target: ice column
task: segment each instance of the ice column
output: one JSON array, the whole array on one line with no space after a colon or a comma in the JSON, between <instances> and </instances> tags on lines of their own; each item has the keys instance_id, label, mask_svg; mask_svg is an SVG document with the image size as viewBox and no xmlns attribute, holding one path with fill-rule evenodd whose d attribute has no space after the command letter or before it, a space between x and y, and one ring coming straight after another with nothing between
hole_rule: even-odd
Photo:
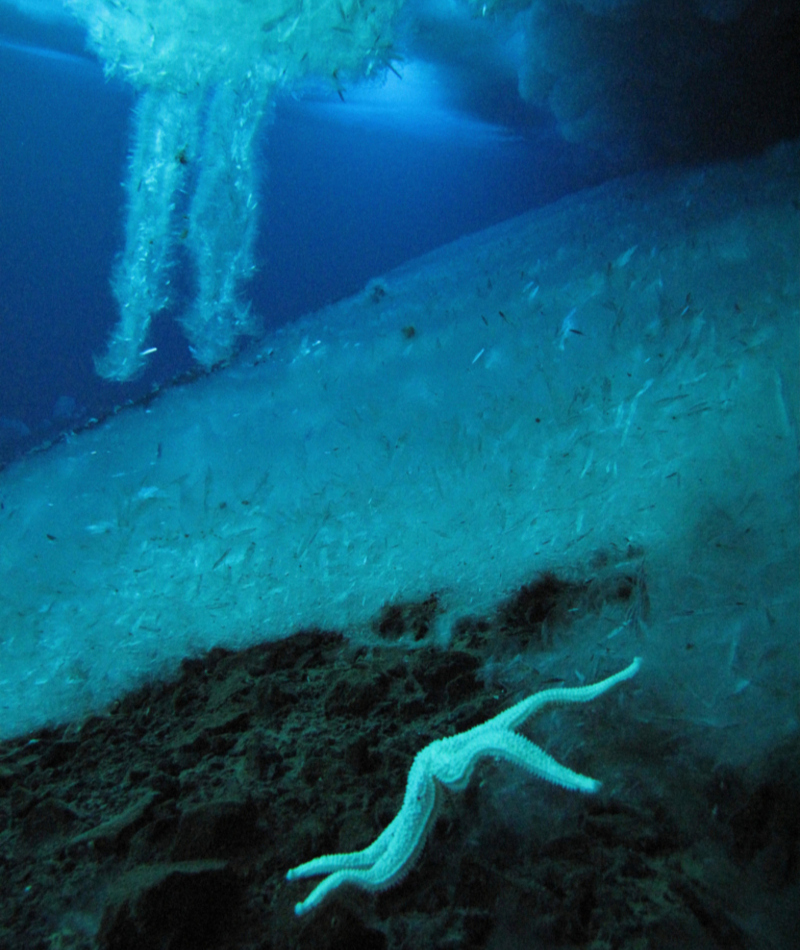
<instances>
[{"instance_id":1,"label":"ice column","mask_svg":"<svg viewBox=\"0 0 800 950\"><path fill-rule=\"evenodd\" d=\"M177 196L185 187L190 159L197 154L202 97L199 91L191 95L153 87L142 92L134 116L134 142L126 185L128 205L125 248L112 277L112 288L119 307L119 320L109 341L106 355L95 359L97 371L107 379L124 380L132 378L145 366L143 351L152 317L169 304L169 272L174 260L176 224L173 217Z\"/></svg>"},{"instance_id":2,"label":"ice column","mask_svg":"<svg viewBox=\"0 0 800 950\"><path fill-rule=\"evenodd\" d=\"M254 150L273 86L266 69L254 67L241 83L224 82L213 90L207 112L198 177L188 214L187 244L196 268L197 291L194 303L182 319L195 359L207 368L229 355L237 338L255 329L249 306L237 300L237 292L254 271L253 248L257 233L258 173Z\"/></svg>"}]
</instances>

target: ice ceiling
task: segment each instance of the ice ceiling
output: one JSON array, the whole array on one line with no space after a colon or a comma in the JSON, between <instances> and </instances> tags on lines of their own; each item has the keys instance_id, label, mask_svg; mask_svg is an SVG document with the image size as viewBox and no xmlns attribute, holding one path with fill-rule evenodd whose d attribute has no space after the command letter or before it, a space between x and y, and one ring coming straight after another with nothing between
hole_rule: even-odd
<instances>
[{"instance_id":1,"label":"ice ceiling","mask_svg":"<svg viewBox=\"0 0 800 950\"><path fill-rule=\"evenodd\" d=\"M195 359L207 368L229 356L237 340L257 325L242 292L252 271L259 202L258 137L279 91L320 79L339 92L365 76L377 76L409 57L436 62L477 113L496 100L496 89L511 86L519 103L553 120L562 137L612 155L618 171L669 161L699 161L758 149L800 133L798 18L794 0L670 0L358 0L63 0L87 29L89 44L111 75L123 78L139 90L128 171L125 245L112 278L120 319L96 368L106 378L122 381L135 377L146 365L148 329L155 315L175 302L174 280L178 262L186 259L192 272L193 301L180 316ZM59 0L11 0L30 14L63 8Z\"/></svg>"}]
</instances>

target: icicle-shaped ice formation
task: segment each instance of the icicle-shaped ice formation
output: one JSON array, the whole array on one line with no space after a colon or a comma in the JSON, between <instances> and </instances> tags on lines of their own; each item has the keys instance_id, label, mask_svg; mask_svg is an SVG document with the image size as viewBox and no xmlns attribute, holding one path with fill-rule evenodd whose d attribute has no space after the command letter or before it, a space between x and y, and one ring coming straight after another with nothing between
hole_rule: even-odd
<instances>
[{"instance_id":1,"label":"icicle-shaped ice formation","mask_svg":"<svg viewBox=\"0 0 800 950\"><path fill-rule=\"evenodd\" d=\"M238 337L254 329L249 307L240 298L242 285L254 270L253 247L257 230L258 176L254 148L276 89L314 76L335 82L375 72L391 59L390 23L404 0L125 0L67 0L71 8L87 26L91 46L103 60L107 73L124 77L142 91L134 116L134 139L126 185L128 202L125 248L111 280L121 314L105 355L96 361L102 376L119 381L132 378L145 366L147 333L153 317L170 303L170 273L180 246L185 247L195 267L195 301L181 319L196 360L208 367L229 355Z\"/></svg>"},{"instance_id":2,"label":"icicle-shaped ice formation","mask_svg":"<svg viewBox=\"0 0 800 950\"><path fill-rule=\"evenodd\" d=\"M105 378L122 380L132 378L144 367L145 359L142 353L152 317L169 304L169 269L173 261L175 196L185 188L189 156L196 156L200 119L200 94L189 95L158 89L150 89L142 93L134 114L134 140L127 181L128 205L125 250L115 269L112 284L121 315L104 356L96 359L97 370Z\"/></svg>"}]
</instances>

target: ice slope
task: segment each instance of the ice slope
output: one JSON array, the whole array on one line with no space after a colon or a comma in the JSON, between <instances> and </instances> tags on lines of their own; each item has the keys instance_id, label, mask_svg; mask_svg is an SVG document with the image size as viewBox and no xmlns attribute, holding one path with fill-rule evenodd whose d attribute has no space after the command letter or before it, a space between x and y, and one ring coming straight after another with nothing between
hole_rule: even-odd
<instances>
[{"instance_id":1,"label":"ice slope","mask_svg":"<svg viewBox=\"0 0 800 950\"><path fill-rule=\"evenodd\" d=\"M313 625L344 627L359 637L383 603L438 595L443 610L436 636L444 649L453 620L484 609L544 568L580 576L622 560L645 574L651 609L623 626L589 623L537 663L580 666L597 650L642 657L654 695L652 715L695 725L716 755L737 758L798 728L798 368L799 364L797 146L788 146L749 164L647 174L609 183L440 249L264 340L226 370L163 392L0 472L0 733L6 736L99 709L139 681L174 670L181 658L219 644L236 647Z\"/></svg>"}]
</instances>

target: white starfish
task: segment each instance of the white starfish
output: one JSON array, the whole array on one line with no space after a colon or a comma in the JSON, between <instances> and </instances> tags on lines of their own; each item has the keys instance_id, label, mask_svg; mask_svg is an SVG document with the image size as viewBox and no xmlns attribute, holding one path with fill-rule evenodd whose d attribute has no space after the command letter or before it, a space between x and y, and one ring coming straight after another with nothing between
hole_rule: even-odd
<instances>
[{"instance_id":1,"label":"white starfish","mask_svg":"<svg viewBox=\"0 0 800 950\"><path fill-rule=\"evenodd\" d=\"M555 688L536 693L482 724L455 736L434 741L417 754L410 769L403 803L396 817L371 845L361 851L321 856L287 871L287 880L322 874L327 875L304 900L294 906L298 917L312 909L341 884L351 883L370 891L380 891L393 885L407 874L422 849L435 812L437 781L453 790L463 790L469 781L476 763L482 757L505 759L554 784L587 793L597 792L601 783L561 765L534 743L512 730L546 705L590 701L636 673L642 663L639 657L623 670L595 684L576 688Z\"/></svg>"}]
</instances>

